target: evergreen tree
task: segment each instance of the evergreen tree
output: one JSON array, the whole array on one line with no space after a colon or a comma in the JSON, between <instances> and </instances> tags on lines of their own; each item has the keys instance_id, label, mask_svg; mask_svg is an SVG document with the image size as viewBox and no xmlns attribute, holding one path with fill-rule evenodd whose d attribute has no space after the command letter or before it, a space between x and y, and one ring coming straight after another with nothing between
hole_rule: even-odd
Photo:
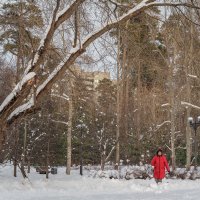
<instances>
[{"instance_id":1,"label":"evergreen tree","mask_svg":"<svg viewBox=\"0 0 200 200\"><path fill-rule=\"evenodd\" d=\"M13 2L3 4L1 11L0 21L0 25L4 30L0 36L0 41L4 49L4 53L10 53L17 57L17 76L20 76L24 69L25 65L31 59L35 52L38 46L39 42L39 38L37 32L43 25L42 13L35 1L11 1Z\"/></svg>"}]
</instances>

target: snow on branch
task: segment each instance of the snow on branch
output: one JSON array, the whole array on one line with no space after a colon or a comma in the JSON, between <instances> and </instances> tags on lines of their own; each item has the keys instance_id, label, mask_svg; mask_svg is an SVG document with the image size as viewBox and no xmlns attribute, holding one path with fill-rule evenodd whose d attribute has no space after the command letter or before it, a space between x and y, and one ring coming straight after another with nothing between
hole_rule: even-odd
<instances>
[{"instance_id":1,"label":"snow on branch","mask_svg":"<svg viewBox=\"0 0 200 200\"><path fill-rule=\"evenodd\" d=\"M56 17L55 27L56 29L65 21L67 20L65 19L69 19L79 6L87 0L76 0L67 8L65 8L58 13Z\"/></svg>"},{"instance_id":2,"label":"snow on branch","mask_svg":"<svg viewBox=\"0 0 200 200\"><path fill-rule=\"evenodd\" d=\"M63 68L64 64L64 62L61 62L51 73L45 81L38 87L36 93L36 95L37 97L40 93L48 84L55 76L56 78L56 76L61 69Z\"/></svg>"},{"instance_id":3,"label":"snow on branch","mask_svg":"<svg viewBox=\"0 0 200 200\"><path fill-rule=\"evenodd\" d=\"M8 116L7 121L11 121L13 117L17 116L22 113L23 113L34 106L34 98L32 97L28 102L18 107Z\"/></svg>"},{"instance_id":4,"label":"snow on branch","mask_svg":"<svg viewBox=\"0 0 200 200\"><path fill-rule=\"evenodd\" d=\"M188 149L185 147L179 146L174 149Z\"/></svg>"},{"instance_id":5,"label":"snow on branch","mask_svg":"<svg viewBox=\"0 0 200 200\"><path fill-rule=\"evenodd\" d=\"M61 98L67 101L69 101L69 97L68 96L64 96L64 93L62 97L62 95L55 94L51 94L51 96Z\"/></svg>"},{"instance_id":6,"label":"snow on branch","mask_svg":"<svg viewBox=\"0 0 200 200\"><path fill-rule=\"evenodd\" d=\"M129 9L137 5L138 4L134 1L130 3L120 3L116 1L112 0L107 0L112 4L114 4L116 8L115 9L118 7L122 7L129 8ZM152 10L147 10L144 12L150 16L158 18L161 16L159 14Z\"/></svg>"},{"instance_id":7,"label":"snow on branch","mask_svg":"<svg viewBox=\"0 0 200 200\"><path fill-rule=\"evenodd\" d=\"M188 74L188 77L197 79L199 78L195 75Z\"/></svg>"},{"instance_id":8,"label":"snow on branch","mask_svg":"<svg viewBox=\"0 0 200 200\"><path fill-rule=\"evenodd\" d=\"M188 106L193 108L198 109L200 110L200 107L187 102L185 102L181 101L181 105L183 105L187 107L188 107Z\"/></svg>"},{"instance_id":9,"label":"snow on branch","mask_svg":"<svg viewBox=\"0 0 200 200\"><path fill-rule=\"evenodd\" d=\"M1 105L0 108L0 113L10 104L19 93L25 84L26 84L30 81L32 81L32 79L37 75L33 72L28 73L26 76L23 77L23 78L15 87L12 92L8 95Z\"/></svg>"},{"instance_id":10,"label":"snow on branch","mask_svg":"<svg viewBox=\"0 0 200 200\"><path fill-rule=\"evenodd\" d=\"M171 106L170 105L169 103L164 103L166 104L162 104L161 107Z\"/></svg>"},{"instance_id":11,"label":"snow on branch","mask_svg":"<svg viewBox=\"0 0 200 200\"><path fill-rule=\"evenodd\" d=\"M162 127L164 125L168 123L171 123L171 121L164 121L164 122L156 126L158 129Z\"/></svg>"},{"instance_id":12,"label":"snow on branch","mask_svg":"<svg viewBox=\"0 0 200 200\"><path fill-rule=\"evenodd\" d=\"M179 1L181 2L170 0L172 1L159 0L161 1L152 0L148 0L150 1L146 0L151 3L148 3L149 6L163 6L178 7L186 7L200 10L200 7L195 5L192 3L183 2Z\"/></svg>"},{"instance_id":13,"label":"snow on branch","mask_svg":"<svg viewBox=\"0 0 200 200\"><path fill-rule=\"evenodd\" d=\"M40 42L36 55L35 55L33 60L30 61L24 73L24 75L25 75L32 70L40 65L43 59L42 59L46 53L46 49L48 49L54 34L58 27L65 21L70 18L78 6L87 0L75 0L71 5L65 8L59 12L57 13L59 6L59 2L57 5L55 9L54 10L53 17L52 17L48 26Z\"/></svg>"},{"instance_id":14,"label":"snow on branch","mask_svg":"<svg viewBox=\"0 0 200 200\"><path fill-rule=\"evenodd\" d=\"M113 146L111 150L105 160L105 162L109 162L108 161L112 155L114 150L115 150L116 146Z\"/></svg>"},{"instance_id":15,"label":"snow on branch","mask_svg":"<svg viewBox=\"0 0 200 200\"><path fill-rule=\"evenodd\" d=\"M147 3L146 5L147 0L144 0L140 3L139 3L134 7L120 17L107 24L106 24L98 30L95 31L91 33L83 40L82 44L82 48L85 49L87 47L98 38L102 36L105 33L109 31L113 28L117 26L121 23L123 23L135 16L139 14L139 13L144 11L149 7Z\"/></svg>"},{"instance_id":16,"label":"snow on branch","mask_svg":"<svg viewBox=\"0 0 200 200\"><path fill-rule=\"evenodd\" d=\"M130 7L130 4L126 3L120 3L114 0L107 0L112 4L113 4L118 7L125 7L123 6L127 7ZM134 2L133 1L133 3L134 3Z\"/></svg>"},{"instance_id":17,"label":"snow on branch","mask_svg":"<svg viewBox=\"0 0 200 200\"><path fill-rule=\"evenodd\" d=\"M69 100L69 96L67 94L63 93L63 96Z\"/></svg>"},{"instance_id":18,"label":"snow on branch","mask_svg":"<svg viewBox=\"0 0 200 200\"><path fill-rule=\"evenodd\" d=\"M143 0L134 7L128 11L128 12L116 19L100 28L100 29L89 34L82 43L82 46L78 47L72 49L66 59L58 65L44 82L37 88L36 95L36 100L40 95L47 87L55 82L65 70L71 66L79 56L85 52L87 47L97 39L107 32L116 27L121 23L123 23L151 7L156 6L186 6L194 8L194 6L184 3L165 3L155 2L155 0ZM56 29L63 22L67 19L71 17L71 16L79 5L86 0L77 0L67 9L62 11L57 15L55 23L51 23L51 27L50 27L45 39L42 41L43 46L38 50L37 57L36 55L37 60L35 65L28 66L25 72L26 75L30 70L34 70L34 68L39 66L43 59L44 53L50 43ZM24 112L26 108L28 109L33 105L30 103L20 107L15 110L10 116L15 116L22 111ZM2 111L5 106L9 104L7 102L12 100L15 96L15 89L13 93L6 98L8 98L1 107L0 111ZM20 89L20 83L16 89L18 92ZM32 76L35 75L33 72ZM27 78L25 74L25 79ZM40 51L40 56L39 54Z\"/></svg>"},{"instance_id":19,"label":"snow on branch","mask_svg":"<svg viewBox=\"0 0 200 200\"><path fill-rule=\"evenodd\" d=\"M59 123L66 125L68 125L68 122L60 121L55 120L51 119L52 122Z\"/></svg>"},{"instance_id":20,"label":"snow on branch","mask_svg":"<svg viewBox=\"0 0 200 200\"><path fill-rule=\"evenodd\" d=\"M86 48L93 42L102 35L118 25L118 23L121 23L129 19L138 14L138 12L140 12L146 9L147 5L145 4L146 0L143 0L143 1L133 8L127 13L123 15L118 19L113 22L106 25L105 25L97 31L95 31L90 34L84 39L81 47L72 48L69 56L66 60L61 62L53 71L49 76L44 82L43 84L38 87L36 94L37 95L47 86L49 82L51 82L58 74L63 68L68 67L69 67L69 62L70 64L74 62L78 56L85 52Z\"/></svg>"},{"instance_id":21,"label":"snow on branch","mask_svg":"<svg viewBox=\"0 0 200 200\"><path fill-rule=\"evenodd\" d=\"M164 145L171 151L172 151L170 147L166 144Z\"/></svg>"}]
</instances>

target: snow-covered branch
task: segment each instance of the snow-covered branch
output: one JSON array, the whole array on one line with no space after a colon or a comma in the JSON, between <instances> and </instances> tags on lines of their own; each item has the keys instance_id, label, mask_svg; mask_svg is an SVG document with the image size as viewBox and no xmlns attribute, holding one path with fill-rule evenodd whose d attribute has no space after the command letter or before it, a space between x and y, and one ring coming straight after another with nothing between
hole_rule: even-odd
<instances>
[{"instance_id":1,"label":"snow-covered branch","mask_svg":"<svg viewBox=\"0 0 200 200\"><path fill-rule=\"evenodd\" d=\"M166 104L162 104L161 107L171 106L170 105L169 103L164 103Z\"/></svg>"},{"instance_id":2,"label":"snow-covered branch","mask_svg":"<svg viewBox=\"0 0 200 200\"><path fill-rule=\"evenodd\" d=\"M19 114L24 112L34 106L31 100L23 105L18 106L18 104L24 102L28 95L30 95L30 91L23 95L21 95L21 88L27 84L28 80L32 79L36 75L35 73L44 59L43 59L49 46L51 42L55 32L60 25L65 21L71 17L74 12L85 0L76 0L68 7L63 9L62 11L58 12L59 2L56 7L50 24L47 28L43 38L40 43L38 50L34 58L34 61L30 63L25 71L24 77L21 82L17 85L13 91L6 99L3 103L0 108L0 115L6 106L9 106L13 99L17 99L20 94L21 98L18 100L19 102L14 109L13 113L9 113L9 118L7 115L7 119L11 120L13 116L17 117ZM91 33L81 42L82 46L71 49L70 54L54 69L46 80L42 84L37 87L35 96L36 100L43 94L44 90L50 88L64 73L75 61L77 58L85 52L89 45L99 38L104 34L114 28L132 18L138 15L142 12L145 12L148 8L156 6L184 6L199 9L198 7L187 3L174 3L156 2L156 0L143 0L132 8L126 13L118 18L103 26L98 30ZM28 73L31 71L36 71L34 72Z\"/></svg>"},{"instance_id":3,"label":"snow-covered branch","mask_svg":"<svg viewBox=\"0 0 200 200\"><path fill-rule=\"evenodd\" d=\"M195 75L188 74L188 77L196 79L197 79L199 78Z\"/></svg>"},{"instance_id":4,"label":"snow-covered branch","mask_svg":"<svg viewBox=\"0 0 200 200\"><path fill-rule=\"evenodd\" d=\"M129 9L131 5L127 3L120 3L114 0L107 0L112 4L113 4L117 7L129 7ZM135 6L135 3L134 4Z\"/></svg>"},{"instance_id":5,"label":"snow-covered branch","mask_svg":"<svg viewBox=\"0 0 200 200\"><path fill-rule=\"evenodd\" d=\"M200 107L187 102L185 102L181 101L181 105L183 105L187 107L191 107L197 109L199 109L200 111Z\"/></svg>"},{"instance_id":6,"label":"snow-covered branch","mask_svg":"<svg viewBox=\"0 0 200 200\"><path fill-rule=\"evenodd\" d=\"M174 149L186 149L186 147L179 146Z\"/></svg>"},{"instance_id":7,"label":"snow-covered branch","mask_svg":"<svg viewBox=\"0 0 200 200\"><path fill-rule=\"evenodd\" d=\"M109 162L108 161L113 153L114 149L115 151L116 146L113 146L111 150L105 160L105 162Z\"/></svg>"},{"instance_id":8,"label":"snow-covered branch","mask_svg":"<svg viewBox=\"0 0 200 200\"><path fill-rule=\"evenodd\" d=\"M52 122L58 123L66 125L68 125L68 122L55 120L51 119Z\"/></svg>"},{"instance_id":9,"label":"snow-covered branch","mask_svg":"<svg viewBox=\"0 0 200 200\"><path fill-rule=\"evenodd\" d=\"M171 148L166 144L165 145L171 152Z\"/></svg>"},{"instance_id":10,"label":"snow-covered branch","mask_svg":"<svg viewBox=\"0 0 200 200\"><path fill-rule=\"evenodd\" d=\"M69 101L69 97L67 96L55 94L51 94L51 96L56 97L63 99L67 101Z\"/></svg>"},{"instance_id":11,"label":"snow-covered branch","mask_svg":"<svg viewBox=\"0 0 200 200\"><path fill-rule=\"evenodd\" d=\"M178 7L185 7L189 8L196 9L200 10L200 7L195 5L196 4L183 2L170 1L172 2L163 0L160 1L152 0L147 1L152 3L147 4L150 6L159 6L157 7L163 6Z\"/></svg>"},{"instance_id":12,"label":"snow-covered branch","mask_svg":"<svg viewBox=\"0 0 200 200\"><path fill-rule=\"evenodd\" d=\"M164 122L156 126L157 128L157 130L166 124L171 123L171 121L164 121Z\"/></svg>"},{"instance_id":13,"label":"snow-covered branch","mask_svg":"<svg viewBox=\"0 0 200 200\"><path fill-rule=\"evenodd\" d=\"M58 2L57 5L54 10L53 16L48 27L47 27L42 39L41 38L40 44L37 51L36 55L35 55L33 60L29 62L28 66L25 71L25 75L31 71L32 70L36 70L34 69L39 67L39 66L43 61L43 59L46 54L48 48L51 42L55 32L60 25L65 21L71 17L74 12L78 7L80 5L87 0L75 0L71 5L58 12L59 4Z\"/></svg>"},{"instance_id":14,"label":"snow-covered branch","mask_svg":"<svg viewBox=\"0 0 200 200\"><path fill-rule=\"evenodd\" d=\"M148 8L148 5L145 4L146 0L144 0L136 6L127 13L123 15L117 20L104 26L100 29L97 31L95 31L88 35L83 42L83 43L82 47L77 47L71 50L69 57L66 57L65 61L63 61L58 65L44 82L37 88L36 93L36 100L44 90L48 86L54 83L64 71L72 65L76 59L78 57L85 52L87 47L98 38L102 36L102 35L118 25L120 23L122 23L127 20L137 15L141 12ZM22 113L18 108L14 111L16 117L17 112L18 114ZM30 106L26 108L30 110ZM30 68L28 71L32 69L34 68ZM24 105L23 107L23 113L24 111ZM13 114L10 115L13 116Z\"/></svg>"},{"instance_id":15,"label":"snow-covered branch","mask_svg":"<svg viewBox=\"0 0 200 200\"><path fill-rule=\"evenodd\" d=\"M34 99L32 96L29 101L26 103L18 107L9 115L7 119L9 122L12 121L12 118L17 116L22 113L23 113L34 106Z\"/></svg>"},{"instance_id":16,"label":"snow-covered branch","mask_svg":"<svg viewBox=\"0 0 200 200\"><path fill-rule=\"evenodd\" d=\"M25 87L26 84L32 84L32 81L36 75L34 72L31 72L29 73L25 76L23 78L15 87L12 92L8 95L1 105L0 108L0 115L11 103L12 105L19 94L20 96L20 93L23 87Z\"/></svg>"}]
</instances>

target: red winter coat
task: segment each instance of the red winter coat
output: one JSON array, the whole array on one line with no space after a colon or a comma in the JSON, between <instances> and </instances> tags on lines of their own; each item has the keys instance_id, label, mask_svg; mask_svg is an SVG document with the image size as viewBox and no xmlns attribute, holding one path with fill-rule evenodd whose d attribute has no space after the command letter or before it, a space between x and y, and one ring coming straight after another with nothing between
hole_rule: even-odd
<instances>
[{"instance_id":1,"label":"red winter coat","mask_svg":"<svg viewBox=\"0 0 200 200\"><path fill-rule=\"evenodd\" d=\"M165 176L165 167L169 173L170 169L166 158L164 155L159 156L157 155L155 156L154 156L151 162L151 165L154 166L154 178L157 179L163 179Z\"/></svg>"}]
</instances>

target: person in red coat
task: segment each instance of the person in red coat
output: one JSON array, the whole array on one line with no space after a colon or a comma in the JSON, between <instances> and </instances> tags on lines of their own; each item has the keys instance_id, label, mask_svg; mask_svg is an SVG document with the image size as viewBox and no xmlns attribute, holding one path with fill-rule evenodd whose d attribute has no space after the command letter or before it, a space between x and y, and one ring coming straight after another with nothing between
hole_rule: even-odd
<instances>
[{"instance_id":1,"label":"person in red coat","mask_svg":"<svg viewBox=\"0 0 200 200\"><path fill-rule=\"evenodd\" d=\"M157 152L157 155L154 156L151 162L151 164L154 170L154 176L156 183L162 182L162 180L165 176L165 167L170 174L170 170L166 157L162 154L162 150L160 147Z\"/></svg>"}]
</instances>

